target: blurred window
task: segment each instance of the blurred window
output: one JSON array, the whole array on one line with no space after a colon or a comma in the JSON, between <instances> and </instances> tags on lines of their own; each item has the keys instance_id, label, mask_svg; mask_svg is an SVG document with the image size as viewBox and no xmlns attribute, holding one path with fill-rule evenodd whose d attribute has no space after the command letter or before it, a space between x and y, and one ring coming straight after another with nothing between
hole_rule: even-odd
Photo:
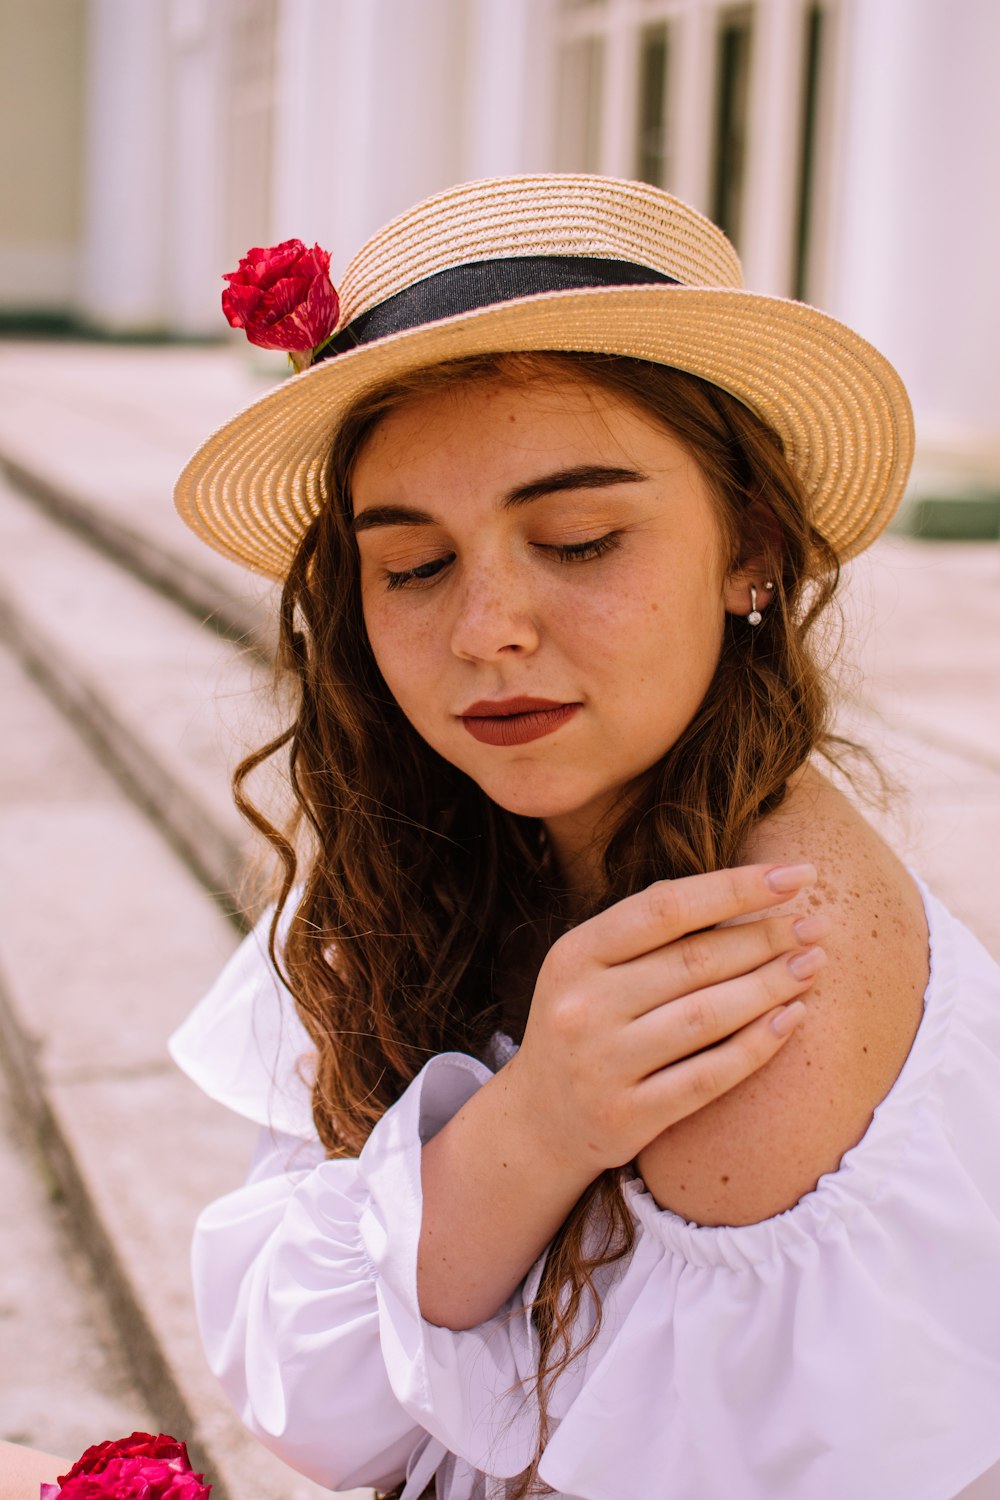
<instances>
[{"instance_id":1,"label":"blurred window","mask_svg":"<svg viewBox=\"0 0 1000 1500\"><path fill-rule=\"evenodd\" d=\"M719 18L717 38L715 110L711 200L711 216L739 249L747 159L753 28L753 7L745 6L722 11Z\"/></svg>"},{"instance_id":2,"label":"blurred window","mask_svg":"<svg viewBox=\"0 0 1000 1500\"><path fill-rule=\"evenodd\" d=\"M597 172L600 168L601 133L603 100L604 38L598 35L585 35L564 41L560 49L557 100L556 165L559 171Z\"/></svg>"},{"instance_id":3,"label":"blurred window","mask_svg":"<svg viewBox=\"0 0 1000 1500\"><path fill-rule=\"evenodd\" d=\"M670 74L670 28L666 22L643 27L639 40L638 77L638 115L635 170L637 178L664 188L669 185L670 171L669 98Z\"/></svg>"},{"instance_id":4,"label":"blurred window","mask_svg":"<svg viewBox=\"0 0 1000 1500\"><path fill-rule=\"evenodd\" d=\"M680 194L712 218L751 261L754 276L797 297L809 296L822 269L828 124L840 0L544 0L552 17L551 159L556 170L601 172L635 178ZM756 136L758 118L781 121L781 130ZM766 82L779 96L765 101L752 97ZM752 168L755 182L754 202L747 197Z\"/></svg>"},{"instance_id":5,"label":"blurred window","mask_svg":"<svg viewBox=\"0 0 1000 1500\"><path fill-rule=\"evenodd\" d=\"M823 53L826 15L824 6L818 3L809 5L805 15L800 147L796 217L794 228L793 296L802 300L807 296L809 271L810 237L814 212L818 127L823 65Z\"/></svg>"}]
</instances>

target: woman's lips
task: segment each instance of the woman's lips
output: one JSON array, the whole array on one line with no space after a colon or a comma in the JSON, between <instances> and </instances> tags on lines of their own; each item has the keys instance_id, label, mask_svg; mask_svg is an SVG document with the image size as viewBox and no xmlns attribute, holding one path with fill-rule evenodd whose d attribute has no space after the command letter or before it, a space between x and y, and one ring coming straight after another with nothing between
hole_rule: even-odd
<instances>
[{"instance_id":1,"label":"woman's lips","mask_svg":"<svg viewBox=\"0 0 1000 1500\"><path fill-rule=\"evenodd\" d=\"M568 721L580 707L580 703L566 703L522 697L495 702L481 700L469 706L460 717L464 727L478 742L499 746L512 746L526 743L549 734Z\"/></svg>"}]
</instances>

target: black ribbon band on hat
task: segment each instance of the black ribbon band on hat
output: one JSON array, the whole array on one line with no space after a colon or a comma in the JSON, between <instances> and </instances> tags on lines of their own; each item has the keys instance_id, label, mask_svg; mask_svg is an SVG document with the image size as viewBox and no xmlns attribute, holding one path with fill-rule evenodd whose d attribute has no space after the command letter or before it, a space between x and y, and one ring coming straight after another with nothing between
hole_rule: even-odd
<instances>
[{"instance_id":1,"label":"black ribbon band on hat","mask_svg":"<svg viewBox=\"0 0 1000 1500\"><path fill-rule=\"evenodd\" d=\"M315 363L353 348L402 331L488 306L545 292L653 284L681 285L676 279L642 265L619 259L545 255L493 259L459 265L428 276L362 313L336 335L315 357Z\"/></svg>"}]
</instances>

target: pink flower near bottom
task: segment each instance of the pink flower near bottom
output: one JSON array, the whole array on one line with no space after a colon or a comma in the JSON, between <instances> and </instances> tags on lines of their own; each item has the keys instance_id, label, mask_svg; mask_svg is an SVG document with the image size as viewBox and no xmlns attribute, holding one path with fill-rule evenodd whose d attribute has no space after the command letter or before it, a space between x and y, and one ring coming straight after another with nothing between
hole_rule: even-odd
<instances>
[{"instance_id":1,"label":"pink flower near bottom","mask_svg":"<svg viewBox=\"0 0 1000 1500\"><path fill-rule=\"evenodd\" d=\"M192 1471L185 1444L165 1435L154 1436L137 1432L122 1440L104 1442L89 1448L55 1484L41 1486L40 1500L151 1500L207 1500L212 1486L204 1483L204 1476Z\"/></svg>"}]
</instances>

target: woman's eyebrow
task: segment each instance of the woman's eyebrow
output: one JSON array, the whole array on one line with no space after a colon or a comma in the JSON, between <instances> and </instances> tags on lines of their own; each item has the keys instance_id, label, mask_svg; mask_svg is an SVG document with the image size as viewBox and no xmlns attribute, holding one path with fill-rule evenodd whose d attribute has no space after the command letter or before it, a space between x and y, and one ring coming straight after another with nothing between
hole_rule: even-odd
<instances>
[{"instance_id":1,"label":"woman's eyebrow","mask_svg":"<svg viewBox=\"0 0 1000 1500\"><path fill-rule=\"evenodd\" d=\"M641 482L649 478L648 474L629 468L606 466L583 465L557 471L509 491L501 502L502 508L507 509L532 502L550 494L568 490L604 488L620 484Z\"/></svg>"},{"instance_id":2,"label":"woman's eyebrow","mask_svg":"<svg viewBox=\"0 0 1000 1500\"><path fill-rule=\"evenodd\" d=\"M640 471L623 467L583 465L548 474L508 491L501 501L501 509L509 509L531 503L552 494L568 490L604 488L620 484L644 482L650 476ZM354 516L351 524L354 533L382 526L435 525L435 518L426 511L404 505L386 505L367 508Z\"/></svg>"},{"instance_id":3,"label":"woman's eyebrow","mask_svg":"<svg viewBox=\"0 0 1000 1500\"><path fill-rule=\"evenodd\" d=\"M368 508L357 514L351 520L351 529L355 533L378 527L424 525L434 524L434 518L428 513L412 507L401 505L387 505Z\"/></svg>"}]
</instances>

